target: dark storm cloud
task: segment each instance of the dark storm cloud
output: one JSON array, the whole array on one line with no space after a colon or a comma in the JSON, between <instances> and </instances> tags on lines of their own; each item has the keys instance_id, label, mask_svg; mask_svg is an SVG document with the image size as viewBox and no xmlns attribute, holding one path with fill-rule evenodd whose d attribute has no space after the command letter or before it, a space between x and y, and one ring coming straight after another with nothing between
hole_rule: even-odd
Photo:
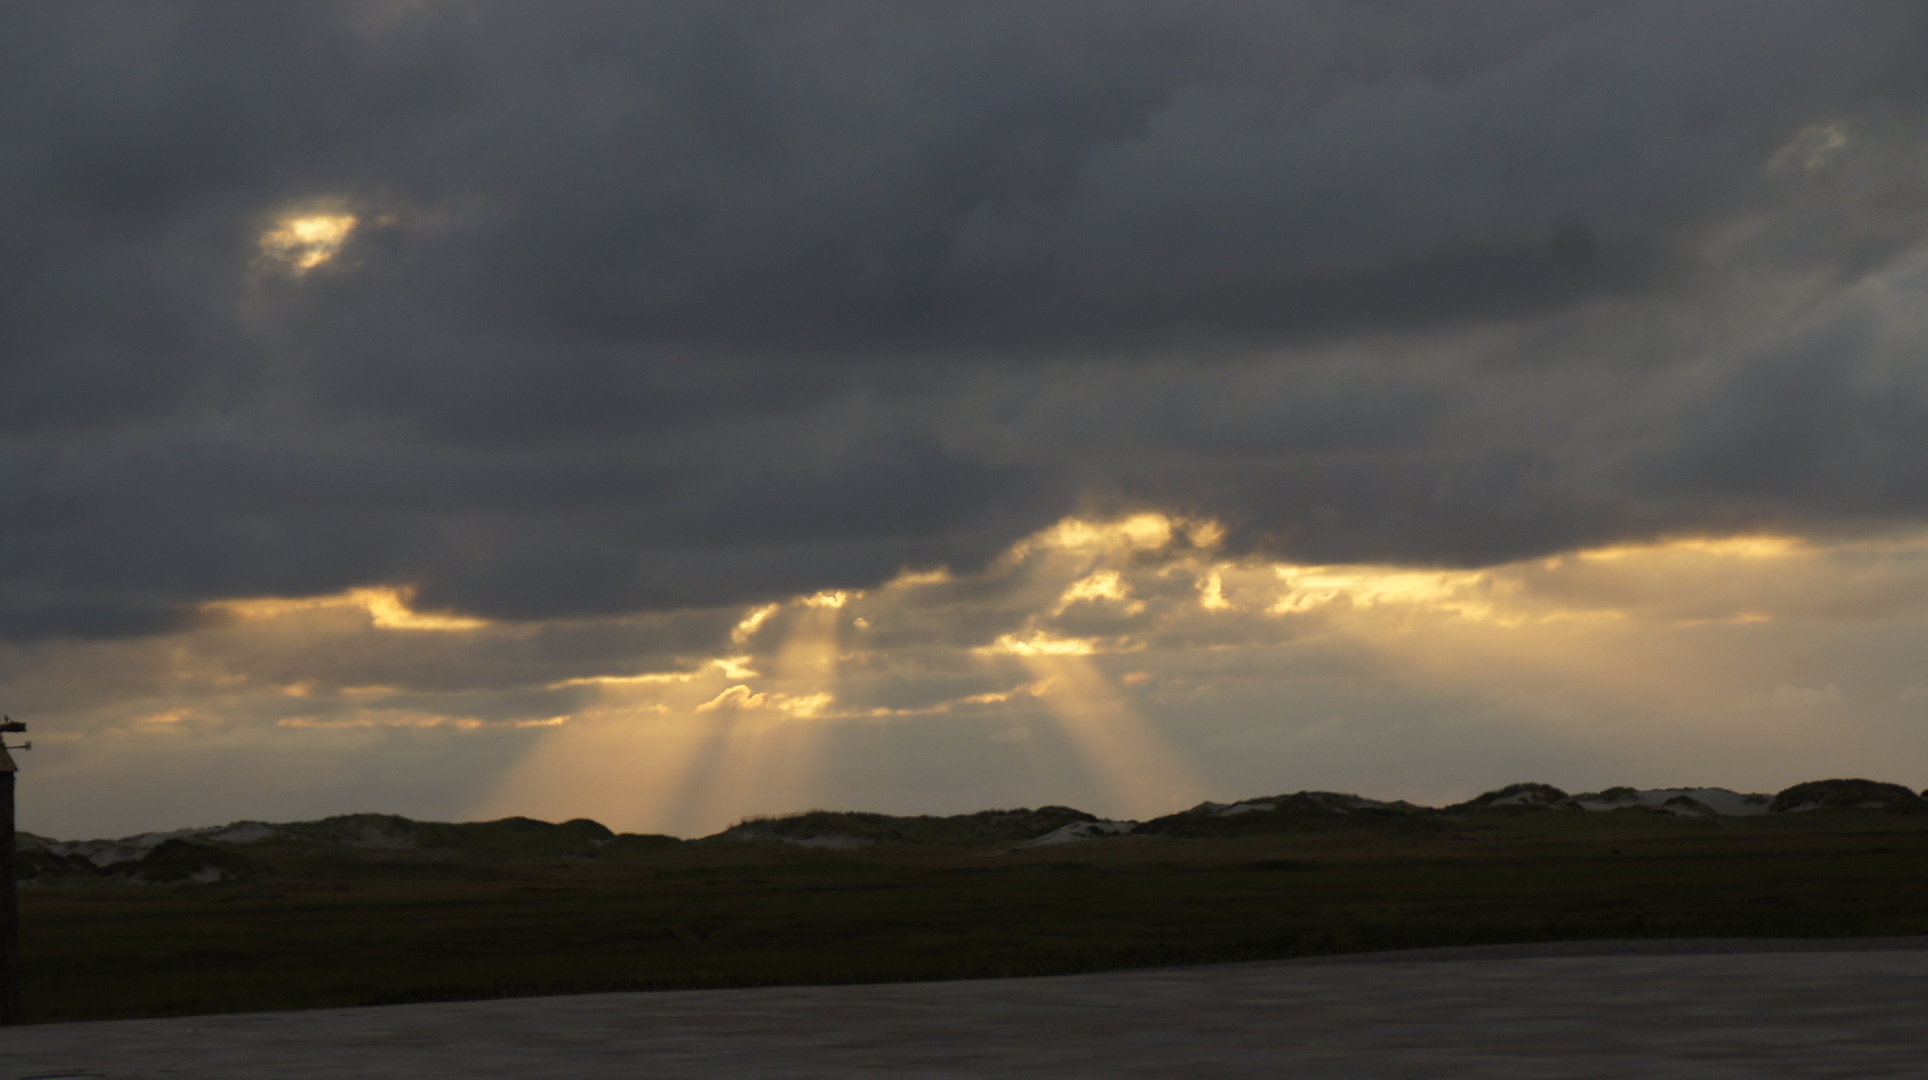
<instances>
[{"instance_id":1,"label":"dark storm cloud","mask_svg":"<svg viewBox=\"0 0 1928 1080\"><path fill-rule=\"evenodd\" d=\"M719 604L881 581L905 565L977 566L1015 538L1073 509L1157 503L1226 519L1238 542L1302 558L1474 563L1657 532L1920 516L1920 396L1870 392L1870 374L1920 363L1902 347L1811 348L1846 304L1884 326L1906 305L1844 299L1899 265L1927 229L1920 11L1882 3L1334 2L1290 4L546 4L8 5L0 14L0 635L113 636L178 626L210 598L324 593L375 582L420 586L421 604L517 619ZM340 252L303 275L263 254L262 234L300 211L357 216Z\"/></svg>"}]
</instances>

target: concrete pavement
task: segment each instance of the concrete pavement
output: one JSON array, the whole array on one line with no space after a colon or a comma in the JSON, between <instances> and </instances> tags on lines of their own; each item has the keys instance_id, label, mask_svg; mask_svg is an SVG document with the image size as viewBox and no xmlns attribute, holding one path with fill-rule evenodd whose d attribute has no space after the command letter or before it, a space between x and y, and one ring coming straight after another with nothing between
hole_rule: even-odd
<instances>
[{"instance_id":1,"label":"concrete pavement","mask_svg":"<svg viewBox=\"0 0 1928 1080\"><path fill-rule=\"evenodd\" d=\"M1461 950L1008 980L599 995L36 1026L0 1030L0 1080L73 1080L451 1077L478 1078L975 1078L1175 1077L1574 1078L1928 1078L1928 938L1854 942L1609 943Z\"/></svg>"}]
</instances>

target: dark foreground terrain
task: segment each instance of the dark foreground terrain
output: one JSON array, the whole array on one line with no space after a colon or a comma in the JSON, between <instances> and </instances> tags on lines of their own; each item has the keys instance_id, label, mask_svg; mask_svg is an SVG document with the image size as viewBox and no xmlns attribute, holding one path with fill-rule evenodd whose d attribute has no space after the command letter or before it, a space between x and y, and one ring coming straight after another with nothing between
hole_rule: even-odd
<instances>
[{"instance_id":1,"label":"dark foreground terrain","mask_svg":"<svg viewBox=\"0 0 1928 1080\"><path fill-rule=\"evenodd\" d=\"M895 841L833 851L768 840L614 837L588 821L553 826L523 820L445 827L363 816L316 824L363 839L357 846L294 833L240 845L200 839L160 845L144 856L145 876L81 871L41 855L42 875L22 890L25 1014L33 1022L434 1001L600 991L1034 975L1438 946L1628 938L1855 937L1928 934L1928 816L1911 807L1827 808L1744 817L1681 816L1638 807L1593 813L1523 804L1325 815L1281 805L1277 814L1225 817L1243 832L1191 836L1186 828L1027 849L984 836L986 817L932 840L913 818Z\"/></svg>"},{"instance_id":2,"label":"dark foreground terrain","mask_svg":"<svg viewBox=\"0 0 1928 1080\"><path fill-rule=\"evenodd\" d=\"M1623 1080L1628 1077L1730 1080L1917 1080L1928 1045L1920 1004L1928 993L1928 938L1909 939L1628 943L1627 949L1548 945L1114 972L1032 979L593 995L34 1026L10 1030L0 1042L0 1079L388 1080L398 1076L573 1080L907 1077L958 1080L1088 1077L1494 1080Z\"/></svg>"}]
</instances>

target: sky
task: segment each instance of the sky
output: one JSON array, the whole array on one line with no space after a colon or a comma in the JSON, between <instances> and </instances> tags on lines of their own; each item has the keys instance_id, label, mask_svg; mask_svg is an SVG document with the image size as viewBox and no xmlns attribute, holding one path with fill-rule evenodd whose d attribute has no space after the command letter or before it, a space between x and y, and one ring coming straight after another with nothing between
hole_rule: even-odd
<instances>
[{"instance_id":1,"label":"sky","mask_svg":"<svg viewBox=\"0 0 1928 1080\"><path fill-rule=\"evenodd\" d=\"M362 811L457 821L519 814L691 837L751 815L825 808L925 814L1056 803L1128 818L1306 788L1443 804L1510 782L1764 789L1840 774L1928 785L1928 10L1891 0L1293 0L1204 3L344 2L0 4L0 709L31 726L19 784L22 828L64 838Z\"/></svg>"}]
</instances>

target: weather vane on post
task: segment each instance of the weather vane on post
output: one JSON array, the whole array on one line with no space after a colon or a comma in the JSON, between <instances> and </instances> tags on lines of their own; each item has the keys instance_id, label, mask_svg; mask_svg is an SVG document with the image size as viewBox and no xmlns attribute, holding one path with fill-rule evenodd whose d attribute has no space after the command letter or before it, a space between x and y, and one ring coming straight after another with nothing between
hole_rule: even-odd
<instances>
[{"instance_id":1,"label":"weather vane on post","mask_svg":"<svg viewBox=\"0 0 1928 1080\"><path fill-rule=\"evenodd\" d=\"M31 749L31 742L9 748L0 737L0 1026L20 1023L18 905L17 901L14 790L17 767L8 751L14 749ZM26 724L0 715L0 735L26 732Z\"/></svg>"}]
</instances>

